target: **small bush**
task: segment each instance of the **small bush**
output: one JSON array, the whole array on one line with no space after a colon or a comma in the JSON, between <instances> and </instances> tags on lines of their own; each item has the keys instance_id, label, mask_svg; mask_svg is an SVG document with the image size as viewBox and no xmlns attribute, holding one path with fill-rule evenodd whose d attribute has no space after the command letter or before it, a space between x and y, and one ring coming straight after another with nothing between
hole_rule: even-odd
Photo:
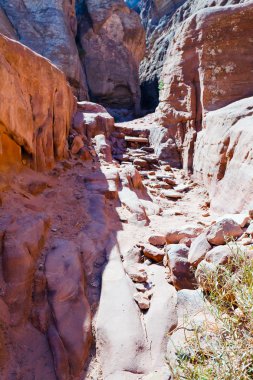
<instances>
[{"instance_id":1,"label":"small bush","mask_svg":"<svg viewBox=\"0 0 253 380\"><path fill-rule=\"evenodd\" d=\"M158 90L161 91L164 89L164 84L163 80L160 80L158 83Z\"/></svg>"},{"instance_id":2,"label":"small bush","mask_svg":"<svg viewBox=\"0 0 253 380\"><path fill-rule=\"evenodd\" d=\"M229 263L225 266L218 266L216 272L211 274L208 279L208 273L206 280L210 282L208 288L211 289L205 296L211 305L210 308L215 320L216 328L211 329L204 325L201 328L195 329L190 338L186 339L186 344L183 348L176 352L177 358L177 366L174 368L169 364L173 373L173 380L179 380L183 379L192 380L244 380L253 379L253 260L248 257L250 256L239 249L235 252L233 247L233 254Z\"/></svg>"}]
</instances>

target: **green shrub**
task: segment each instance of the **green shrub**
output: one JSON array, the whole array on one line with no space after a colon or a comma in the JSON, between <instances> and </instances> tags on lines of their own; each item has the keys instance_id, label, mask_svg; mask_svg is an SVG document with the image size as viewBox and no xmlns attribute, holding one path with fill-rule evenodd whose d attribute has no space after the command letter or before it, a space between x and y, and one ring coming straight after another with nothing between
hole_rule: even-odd
<instances>
[{"instance_id":1,"label":"green shrub","mask_svg":"<svg viewBox=\"0 0 253 380\"><path fill-rule=\"evenodd\" d=\"M215 326L210 327L204 325L200 328L196 329L190 338L186 339L186 343L184 347L176 352L177 358L177 366L174 368L168 363L173 373L173 380L246 380L253 379L253 259L239 249L235 252L233 247L233 254L232 258L227 266L218 266L216 272L210 275L206 274L206 280L211 282L209 288L210 292L204 295L210 304L210 308L215 320Z\"/></svg>"}]
</instances>

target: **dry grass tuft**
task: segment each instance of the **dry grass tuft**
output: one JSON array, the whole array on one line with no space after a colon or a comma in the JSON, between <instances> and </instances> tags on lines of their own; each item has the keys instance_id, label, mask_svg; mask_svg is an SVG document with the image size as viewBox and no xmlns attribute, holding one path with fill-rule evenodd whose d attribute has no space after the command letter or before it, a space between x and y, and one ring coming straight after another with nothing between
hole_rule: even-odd
<instances>
[{"instance_id":1,"label":"dry grass tuft","mask_svg":"<svg viewBox=\"0 0 253 380\"><path fill-rule=\"evenodd\" d=\"M183 379L192 380L246 380L253 379L253 259L232 244L231 248L233 252L232 258L228 264L224 266L217 266L216 272L206 273L206 281L210 290L205 296L211 306L209 306L214 317L217 328L210 329L204 325L200 328L195 328L193 333L190 338L186 338L186 345L176 353L177 357L177 367L173 366L174 368L169 364L172 371L174 380L179 380Z\"/></svg>"}]
</instances>

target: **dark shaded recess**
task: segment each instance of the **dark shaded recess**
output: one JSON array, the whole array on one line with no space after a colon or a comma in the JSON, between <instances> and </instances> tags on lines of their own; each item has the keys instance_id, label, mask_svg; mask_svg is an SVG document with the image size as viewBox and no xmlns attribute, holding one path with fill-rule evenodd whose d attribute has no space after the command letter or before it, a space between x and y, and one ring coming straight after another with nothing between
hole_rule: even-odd
<instances>
[{"instance_id":1,"label":"dark shaded recess","mask_svg":"<svg viewBox=\"0 0 253 380\"><path fill-rule=\"evenodd\" d=\"M154 112L159 103L159 94L158 83L158 79L156 76L153 80L146 81L141 84L141 108L142 110L146 110L150 112Z\"/></svg>"}]
</instances>

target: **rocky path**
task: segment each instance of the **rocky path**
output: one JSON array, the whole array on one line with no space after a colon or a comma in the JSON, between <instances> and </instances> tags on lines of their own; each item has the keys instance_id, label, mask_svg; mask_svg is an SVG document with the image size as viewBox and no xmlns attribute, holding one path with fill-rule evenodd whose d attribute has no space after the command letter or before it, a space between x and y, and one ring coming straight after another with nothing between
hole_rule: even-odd
<instances>
[{"instance_id":1,"label":"rocky path","mask_svg":"<svg viewBox=\"0 0 253 380\"><path fill-rule=\"evenodd\" d=\"M189 179L183 171L170 168L169 164L161 166L148 143L148 130L131 129L118 126L116 130L116 138L112 140L112 151L117 153L116 158L120 165L113 162L107 162L104 154L100 153L101 171L109 173L117 170L121 184L118 188L119 205L115 209L121 222L121 230L115 233L107 251L107 263L102 276L102 288L98 310L94 319L94 325L96 344L96 356L92 359L85 378L92 380L99 379L98 374L102 374L101 379L115 380L122 379L169 379L170 372L165 360L167 349L168 333L178 325L178 294L172 283L169 270L166 266L164 246L166 242L165 236L169 231L183 230L179 241L189 246L190 238L194 237L210 224L211 217L208 211L209 207L206 193ZM200 297L196 290L189 290L184 297L188 300L191 309L196 311L196 302L200 305L201 301L195 301ZM123 134L126 144L120 141ZM123 149L119 155L119 146ZM108 174L108 178L113 178Z\"/></svg>"},{"instance_id":2,"label":"rocky path","mask_svg":"<svg viewBox=\"0 0 253 380\"><path fill-rule=\"evenodd\" d=\"M83 142L79 135L72 137L72 156L67 160L59 162L49 174L40 174L27 169L0 175L2 212L0 221L4 269L0 279L3 302L10 306L0 332L9 336L8 341L4 341L8 354L6 370L10 380L16 380L15 374L9 374L13 365L20 378L44 380L67 379L81 379L94 380L170 380L168 360L173 363L176 345L185 340L185 332L180 327L187 318L199 324L211 316L205 313L201 292L197 288L191 267L196 265L216 243L215 239L207 241L206 228L211 226L216 217L210 210L207 194L204 189L192 181L184 171L173 168L157 159L150 144L150 128L120 124L107 137L103 134L96 133L80 147ZM229 224L235 237L243 235L242 227L250 222L248 217L238 225ZM19 271L14 270L17 261L19 265ZM82 373L84 361L87 367Z\"/></svg>"}]
</instances>

